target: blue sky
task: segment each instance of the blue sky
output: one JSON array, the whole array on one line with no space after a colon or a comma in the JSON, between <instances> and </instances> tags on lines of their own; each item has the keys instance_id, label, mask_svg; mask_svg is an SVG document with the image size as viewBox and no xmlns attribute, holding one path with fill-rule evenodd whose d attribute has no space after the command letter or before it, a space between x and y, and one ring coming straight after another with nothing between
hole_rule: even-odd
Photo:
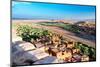
<instances>
[{"instance_id":1,"label":"blue sky","mask_svg":"<svg viewBox=\"0 0 100 67\"><path fill-rule=\"evenodd\" d=\"M94 19L95 19L95 6L83 6L75 5L71 5L65 4L67 5L61 4L55 4L41 3L37 2L39 3L33 2L23 2L13 1L12 4L12 18L18 18L33 19L31 18L36 19L61 19L72 20L70 19L79 20Z\"/></svg>"}]
</instances>

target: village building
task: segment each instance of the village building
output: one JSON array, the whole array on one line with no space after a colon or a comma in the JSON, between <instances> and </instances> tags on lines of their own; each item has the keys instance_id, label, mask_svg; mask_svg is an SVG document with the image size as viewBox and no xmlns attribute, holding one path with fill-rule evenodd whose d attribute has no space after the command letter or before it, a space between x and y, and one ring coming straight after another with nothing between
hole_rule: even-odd
<instances>
[{"instance_id":1,"label":"village building","mask_svg":"<svg viewBox=\"0 0 100 67\"><path fill-rule=\"evenodd\" d=\"M67 45L67 48L73 48L75 46L75 42L73 41L69 41Z\"/></svg>"},{"instance_id":2,"label":"village building","mask_svg":"<svg viewBox=\"0 0 100 67\"><path fill-rule=\"evenodd\" d=\"M81 59L81 61L89 61L89 56L85 55L83 55Z\"/></svg>"}]
</instances>

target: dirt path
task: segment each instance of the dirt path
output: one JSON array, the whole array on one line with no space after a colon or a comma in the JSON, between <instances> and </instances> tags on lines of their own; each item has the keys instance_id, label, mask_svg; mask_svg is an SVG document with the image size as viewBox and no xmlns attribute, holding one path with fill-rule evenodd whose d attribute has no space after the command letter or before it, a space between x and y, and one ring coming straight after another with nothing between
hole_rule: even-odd
<instances>
[{"instance_id":1,"label":"dirt path","mask_svg":"<svg viewBox=\"0 0 100 67\"><path fill-rule=\"evenodd\" d=\"M47 29L59 34L63 35L63 37L68 39L71 40L81 42L88 45L89 46L95 47L95 42L94 42L91 40L84 39L76 36L75 35L74 33L67 31L58 27L48 26L44 26L40 25L39 27L38 25L38 28L42 28Z\"/></svg>"}]
</instances>

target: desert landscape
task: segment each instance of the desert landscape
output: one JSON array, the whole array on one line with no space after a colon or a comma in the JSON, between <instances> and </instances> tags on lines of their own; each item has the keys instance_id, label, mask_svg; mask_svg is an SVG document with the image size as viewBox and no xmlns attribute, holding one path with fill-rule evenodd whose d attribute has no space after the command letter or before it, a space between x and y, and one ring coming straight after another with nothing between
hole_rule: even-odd
<instances>
[{"instance_id":1,"label":"desert landscape","mask_svg":"<svg viewBox=\"0 0 100 67\"><path fill-rule=\"evenodd\" d=\"M95 43L96 45L95 36L96 36L95 31L95 22L83 21L78 22L76 23L71 21L71 22L60 20L26 20L12 20L12 43L13 57L13 64L16 65L28 65L43 64L60 63L76 62L87 61L95 61ZM66 27L70 26L69 27L69 28ZM16 48L16 52L15 50ZM66 26L67 25L69 26Z\"/></svg>"}]
</instances>

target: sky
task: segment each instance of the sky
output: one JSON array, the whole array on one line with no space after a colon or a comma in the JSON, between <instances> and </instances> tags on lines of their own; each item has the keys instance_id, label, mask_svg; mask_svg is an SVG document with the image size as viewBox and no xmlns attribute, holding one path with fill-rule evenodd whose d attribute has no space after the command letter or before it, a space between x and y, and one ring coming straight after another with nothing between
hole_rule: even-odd
<instances>
[{"instance_id":1,"label":"sky","mask_svg":"<svg viewBox=\"0 0 100 67\"><path fill-rule=\"evenodd\" d=\"M12 4L12 18L14 19L18 18L16 19L57 19L72 20L82 20L91 19L95 19L95 6L87 6L77 5L63 4L53 4L47 3L33 2L27 2L13 1Z\"/></svg>"}]
</instances>

